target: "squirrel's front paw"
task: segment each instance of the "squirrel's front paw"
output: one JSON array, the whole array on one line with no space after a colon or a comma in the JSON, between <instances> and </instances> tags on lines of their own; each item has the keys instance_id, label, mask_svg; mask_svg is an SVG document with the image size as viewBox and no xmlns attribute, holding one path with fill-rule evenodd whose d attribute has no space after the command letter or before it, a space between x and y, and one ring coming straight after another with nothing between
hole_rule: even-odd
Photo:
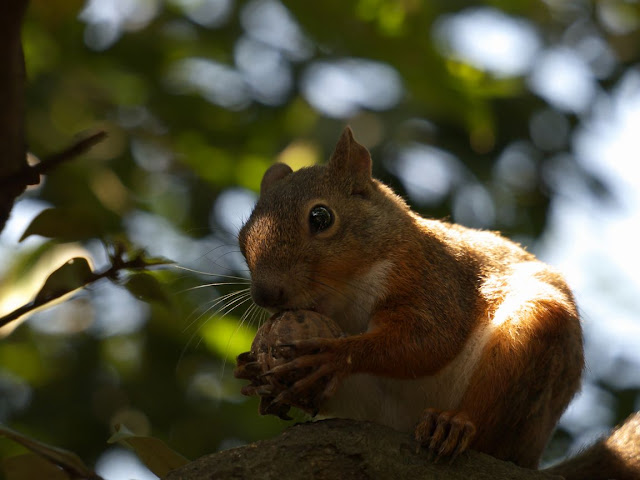
<instances>
[{"instance_id":1,"label":"squirrel's front paw","mask_svg":"<svg viewBox=\"0 0 640 480\"><path fill-rule=\"evenodd\" d=\"M428 452L429 457L435 461L446 458L452 461L462 452L466 451L475 434L476 428L467 415L461 412L445 411L429 408L424 411L423 416L415 431L415 437L419 444L418 449L425 448Z\"/></svg>"},{"instance_id":2,"label":"squirrel's front paw","mask_svg":"<svg viewBox=\"0 0 640 480\"><path fill-rule=\"evenodd\" d=\"M340 352L340 339L316 338L296 341L278 345L274 349L276 355L283 362L263 374L263 377L269 378L271 383L283 385L285 381L293 378L297 379L292 385L279 393L273 402L289 404L301 408L311 413L316 413L323 401L334 394L342 378L348 374L349 362Z\"/></svg>"},{"instance_id":3,"label":"squirrel's front paw","mask_svg":"<svg viewBox=\"0 0 640 480\"><path fill-rule=\"evenodd\" d=\"M336 360L335 349L331 341L342 334L340 328L330 319L315 312L307 311L287 311L276 314L260 327L252 344L251 351L240 354L234 374L237 378L249 380L250 384L243 387L241 391L244 395L256 395L260 397L260 414L276 414L282 418L288 418L287 413L290 406L295 406L313 415L317 413L320 405L325 396L330 396L337 386L340 361Z\"/></svg>"}]
</instances>

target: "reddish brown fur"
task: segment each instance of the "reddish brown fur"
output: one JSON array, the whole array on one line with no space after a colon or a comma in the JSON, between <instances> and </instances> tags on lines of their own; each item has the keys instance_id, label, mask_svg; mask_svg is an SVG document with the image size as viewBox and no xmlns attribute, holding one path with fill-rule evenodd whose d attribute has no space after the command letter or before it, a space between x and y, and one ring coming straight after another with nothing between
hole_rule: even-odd
<instances>
[{"instance_id":1,"label":"reddish brown fur","mask_svg":"<svg viewBox=\"0 0 640 480\"><path fill-rule=\"evenodd\" d=\"M327 167L311 167L292 173L283 166L272 167L263 180L261 197L249 221L240 232L240 246L251 270L253 286L273 310L313 309L334 319L351 336L335 339L297 342L295 355L289 364L274 369L273 374L314 365L336 378L327 394L333 396L338 381L358 372L398 379L430 379L454 364L452 375L471 375L460 398L439 415L430 408L415 434L423 441L429 436L435 418L459 430L461 437L436 442L436 455L456 453L456 446L463 450L469 440L473 448L527 467L536 467L543 449L561 413L579 387L583 358L581 327L573 298L562 277L516 244L495 234L419 217L385 185L371 178L371 160L366 149L354 141L350 130L346 128ZM315 204L323 204L335 211L335 225L320 234L312 235L307 224L309 209ZM475 338L484 346L476 358L472 353L467 365L454 362ZM389 268L378 275L369 273L375 264ZM288 395L304 395L304 389L294 387ZM370 401L364 396L355 401Z\"/></svg>"},{"instance_id":2,"label":"reddish brown fur","mask_svg":"<svg viewBox=\"0 0 640 480\"><path fill-rule=\"evenodd\" d=\"M477 449L531 468L536 467L548 439L565 407L579 386L579 377L576 373L582 365L582 340L579 332L577 315L570 316L569 306L552 298L538 301L529 311L520 312L519 326L505 325L495 333L480 360L480 365L459 408L467 413L478 429L473 446ZM566 323L573 324L575 328L567 328Z\"/></svg>"}]
</instances>

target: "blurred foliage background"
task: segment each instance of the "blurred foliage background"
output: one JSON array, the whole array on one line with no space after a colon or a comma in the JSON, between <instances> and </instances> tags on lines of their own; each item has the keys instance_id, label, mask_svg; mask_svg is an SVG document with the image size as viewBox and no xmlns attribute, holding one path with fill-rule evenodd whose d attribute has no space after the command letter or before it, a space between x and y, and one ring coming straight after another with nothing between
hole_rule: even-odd
<instances>
[{"instance_id":1,"label":"blurred foliage background","mask_svg":"<svg viewBox=\"0 0 640 480\"><path fill-rule=\"evenodd\" d=\"M394 187L425 215L445 217L469 226L499 230L534 250L548 223L550 206L569 183L589 192L596 203L612 201L612 185L575 159L574 134L594 115L595 95L608 95L629 72L637 69L640 52L640 4L636 1L489 0L485 1L372 0L301 2L270 0L32 0L23 32L28 81L27 120L29 150L40 156L63 149L79 134L105 129L109 138L78 159L64 164L23 196L0 240L0 315L30 301L51 271L72 257L86 256L97 271L109 266L103 240L119 242L174 261L176 266L150 271L163 287L149 296L105 279L52 307L0 329L0 422L47 442L73 450L110 479L140 477L126 453L105 444L114 424L121 422L139 434L154 434L190 458L276 434L288 423L258 416L256 402L239 395L240 383L232 378L235 355L249 347L258 317L239 296L224 297L242 288L247 273L235 243L235 233L251 210L263 171L276 159L300 167L326 160L344 124L351 124L358 139L372 151L375 175ZM53 207L64 213L60 229L51 239L36 235L17 242L33 218L43 209ZM600 387L616 399L613 422L635 409L640 379L635 387L616 388L601 381ZM578 433L559 429L548 458L561 456ZM13 443L0 439L0 457L20 451ZM115 464L129 466L118 474Z\"/></svg>"}]
</instances>

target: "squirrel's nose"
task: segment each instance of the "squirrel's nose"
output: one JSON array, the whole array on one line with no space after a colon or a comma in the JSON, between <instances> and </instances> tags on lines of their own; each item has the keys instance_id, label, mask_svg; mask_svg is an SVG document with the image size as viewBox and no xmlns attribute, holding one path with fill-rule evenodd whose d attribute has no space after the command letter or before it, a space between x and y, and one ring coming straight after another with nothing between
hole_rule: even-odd
<instances>
[{"instance_id":1,"label":"squirrel's nose","mask_svg":"<svg viewBox=\"0 0 640 480\"><path fill-rule=\"evenodd\" d=\"M255 303L260 306L266 308L275 308L281 306L287 302L287 296L284 287L277 283L258 282L254 281L251 287L251 295Z\"/></svg>"}]
</instances>

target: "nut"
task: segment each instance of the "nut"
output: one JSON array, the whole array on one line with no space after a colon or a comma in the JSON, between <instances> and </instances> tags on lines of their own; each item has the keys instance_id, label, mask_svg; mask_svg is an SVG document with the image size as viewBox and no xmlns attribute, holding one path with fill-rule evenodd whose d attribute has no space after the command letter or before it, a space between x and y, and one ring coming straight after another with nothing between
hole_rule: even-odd
<instances>
[{"instance_id":1,"label":"nut","mask_svg":"<svg viewBox=\"0 0 640 480\"><path fill-rule=\"evenodd\" d=\"M259 412L263 415L272 414L289 420L287 413L292 405L314 415L318 409L318 397L323 392L327 382L319 381L316 387L305 393L304 397L287 399L288 404L272 402L279 393L286 390L311 372L310 368L290 372L285 375L260 376L275 367L288 361L279 354L281 346L295 341L316 338L335 338L342 335L342 330L332 319L312 311L300 310L281 312L273 315L258 330L251 347L251 351L241 354L238 358L238 366L234 373L236 377L250 380L251 384L243 389L243 393L250 395L259 395L261 399Z\"/></svg>"}]
</instances>

